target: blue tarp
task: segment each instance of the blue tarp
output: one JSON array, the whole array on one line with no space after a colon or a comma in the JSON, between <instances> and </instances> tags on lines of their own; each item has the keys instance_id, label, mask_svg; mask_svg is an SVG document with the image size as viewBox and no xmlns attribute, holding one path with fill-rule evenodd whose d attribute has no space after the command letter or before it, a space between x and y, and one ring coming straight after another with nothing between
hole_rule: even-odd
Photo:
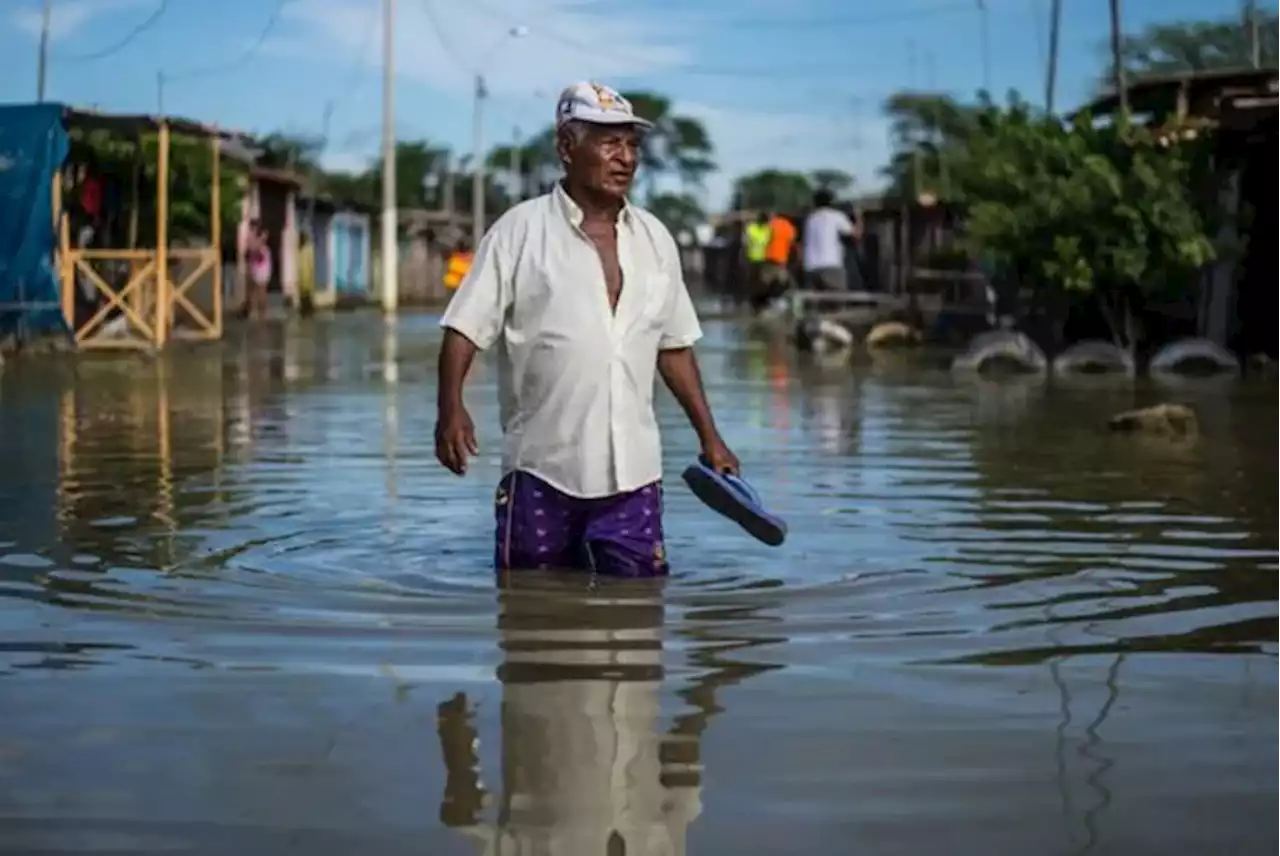
<instances>
[{"instance_id":1,"label":"blue tarp","mask_svg":"<svg viewBox=\"0 0 1280 856\"><path fill-rule=\"evenodd\" d=\"M60 289L51 258L57 241L53 223L52 179L68 154L69 142L63 122L63 107L54 103L17 106L0 106L0 339L14 333L33 336L66 330L65 321L58 306Z\"/></svg>"}]
</instances>

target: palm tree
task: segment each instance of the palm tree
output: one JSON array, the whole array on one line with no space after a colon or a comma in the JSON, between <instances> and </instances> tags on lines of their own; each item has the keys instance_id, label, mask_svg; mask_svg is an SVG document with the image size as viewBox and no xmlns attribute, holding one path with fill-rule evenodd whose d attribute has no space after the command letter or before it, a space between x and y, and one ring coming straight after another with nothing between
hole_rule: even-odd
<instances>
[{"instance_id":1,"label":"palm tree","mask_svg":"<svg viewBox=\"0 0 1280 856\"><path fill-rule=\"evenodd\" d=\"M739 177L734 184L734 209L759 209L790 213L798 213L806 209L811 203L814 187L810 177L800 172L771 169L767 169Z\"/></svg>"},{"instance_id":2,"label":"palm tree","mask_svg":"<svg viewBox=\"0 0 1280 856\"><path fill-rule=\"evenodd\" d=\"M496 147L490 151L486 159L487 170L494 175L505 175L512 200L516 201L541 192L553 181L558 170L558 161L555 149L554 130L549 128L518 146L504 145ZM518 174L513 174L513 166L518 164Z\"/></svg>"},{"instance_id":3,"label":"palm tree","mask_svg":"<svg viewBox=\"0 0 1280 856\"><path fill-rule=\"evenodd\" d=\"M705 176L716 167L712 157L714 149L705 126L698 119L672 114L670 98L655 93L636 91L621 94L631 103L636 114L654 124L654 130L645 137L641 152L641 160L646 186L646 195L651 199L656 196L656 177L663 172L674 172L685 186L700 187Z\"/></svg>"},{"instance_id":4,"label":"palm tree","mask_svg":"<svg viewBox=\"0 0 1280 856\"><path fill-rule=\"evenodd\" d=\"M1136 34L1127 35L1124 41L1124 61L1131 77L1136 78L1165 74L1231 68L1248 68L1252 62L1253 47L1251 30L1237 19L1227 18L1219 20L1180 21L1152 25ZM1279 42L1277 13L1255 11L1260 64L1267 68L1276 68ZM1110 81L1110 65L1108 61L1107 85Z\"/></svg>"},{"instance_id":5,"label":"palm tree","mask_svg":"<svg viewBox=\"0 0 1280 856\"><path fill-rule=\"evenodd\" d=\"M884 105L891 122L890 134L895 150L884 172L891 182L889 196L914 199L920 192L931 192L946 197L947 169L945 154L952 146L963 145L976 128L983 105L962 103L944 94L903 92L892 95Z\"/></svg>"}]
</instances>

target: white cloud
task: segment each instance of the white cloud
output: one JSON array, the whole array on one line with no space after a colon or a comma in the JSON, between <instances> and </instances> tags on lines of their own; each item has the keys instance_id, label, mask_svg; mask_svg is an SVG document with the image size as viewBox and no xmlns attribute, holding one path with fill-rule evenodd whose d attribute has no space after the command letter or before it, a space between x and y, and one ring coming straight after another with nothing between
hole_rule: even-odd
<instances>
[{"instance_id":1,"label":"white cloud","mask_svg":"<svg viewBox=\"0 0 1280 856\"><path fill-rule=\"evenodd\" d=\"M852 102L843 113L772 112L734 110L710 104L681 103L676 106L679 113L701 119L717 147L715 158L720 171L707 179L706 201L713 209L722 207L730 201L733 181L739 176L767 168L808 172L820 168L842 169L855 177L854 193L873 193L884 184L877 172L888 159L888 121L878 114L859 115Z\"/></svg>"},{"instance_id":2,"label":"white cloud","mask_svg":"<svg viewBox=\"0 0 1280 856\"><path fill-rule=\"evenodd\" d=\"M397 77L453 95L470 95L475 70L483 71L492 94L524 101L519 111L531 120L535 92L551 114L549 100L568 82L583 79L608 79L661 72L676 74L695 59L689 40L691 14L646 14L641 5L623 13L611 2L606 12L589 0L485 0L483 9L462 0L418 0L399 4L396 27ZM704 202L717 209L728 203L734 178L766 166L805 171L828 166L855 174L857 192L871 192L878 186L878 168L886 159L886 122L878 115L858 121L856 104L827 105L823 113L742 111L710 103L677 103L677 112L703 119L715 144L719 172L708 178ZM287 31L267 46L272 53L295 56L323 56L347 67L365 60L371 67L380 63L381 20L378 0L302 0L286 7ZM333 152L324 159L329 167L364 166L376 146L376 134L364 139L334 140ZM465 140L469 134L469 115L436 114L431 117L432 137ZM528 35L516 39L507 33L514 26L528 26ZM440 134L442 123L459 132Z\"/></svg>"},{"instance_id":3,"label":"white cloud","mask_svg":"<svg viewBox=\"0 0 1280 856\"><path fill-rule=\"evenodd\" d=\"M50 19L50 37L52 41L65 40L80 31L88 24L96 20L113 16L117 12L143 5L147 0L58 0L52 4ZM12 13L11 21L17 29L36 38L40 37L43 21L42 10L39 5L33 3L27 8L20 9Z\"/></svg>"},{"instance_id":4,"label":"white cloud","mask_svg":"<svg viewBox=\"0 0 1280 856\"><path fill-rule=\"evenodd\" d=\"M639 74L677 68L688 60L688 50L673 44L674 33L641 16L595 11L581 0L488 0L483 10L467 2L422 0L398 5L396 25L396 73L402 79L453 92L470 92L475 71L483 72L490 91L496 95L528 96L538 90L556 92L568 83L578 79ZM380 62L381 23L378 4L366 0L311 0L287 7L286 14L294 26L294 34L276 41L271 48L278 52L305 50L308 54L352 58L366 57L370 63ZM528 27L528 34L517 39L508 33L514 26Z\"/></svg>"},{"instance_id":5,"label":"white cloud","mask_svg":"<svg viewBox=\"0 0 1280 856\"><path fill-rule=\"evenodd\" d=\"M324 169L331 172L359 173L368 168L371 160L369 153L358 151L326 151L321 158L321 163Z\"/></svg>"}]
</instances>

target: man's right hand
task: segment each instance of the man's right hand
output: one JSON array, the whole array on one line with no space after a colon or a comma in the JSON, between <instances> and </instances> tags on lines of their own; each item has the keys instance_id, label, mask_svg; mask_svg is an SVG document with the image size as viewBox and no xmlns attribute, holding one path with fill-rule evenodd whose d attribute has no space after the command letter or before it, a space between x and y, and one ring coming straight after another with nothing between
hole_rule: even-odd
<instances>
[{"instance_id":1,"label":"man's right hand","mask_svg":"<svg viewBox=\"0 0 1280 856\"><path fill-rule=\"evenodd\" d=\"M466 473L469 457L477 455L479 451L473 422L464 405L441 413L435 428L435 443L436 457L441 464L455 474L461 476Z\"/></svg>"}]
</instances>

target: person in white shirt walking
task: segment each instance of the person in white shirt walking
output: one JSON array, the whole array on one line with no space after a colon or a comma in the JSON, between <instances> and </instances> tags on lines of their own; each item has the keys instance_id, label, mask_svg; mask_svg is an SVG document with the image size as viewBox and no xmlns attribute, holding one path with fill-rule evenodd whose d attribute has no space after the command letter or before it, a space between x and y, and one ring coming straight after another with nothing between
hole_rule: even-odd
<instances>
[{"instance_id":1,"label":"person in white shirt walking","mask_svg":"<svg viewBox=\"0 0 1280 856\"><path fill-rule=\"evenodd\" d=\"M857 237L858 230L847 215L834 207L834 198L830 191L821 188L814 194L813 209L804 222L802 240L806 287L826 291L842 291L847 289L847 274L845 265L846 245Z\"/></svg>"},{"instance_id":2,"label":"person in white shirt walking","mask_svg":"<svg viewBox=\"0 0 1280 856\"><path fill-rule=\"evenodd\" d=\"M566 177L550 193L513 207L494 224L476 249L473 265L454 295L441 322L445 332L440 354L436 453L440 463L459 476L465 474L469 457L478 454L474 425L463 403L463 382L477 352L497 344L504 473L495 496L497 569L583 569L623 576L656 576L669 571L662 531L661 448L652 402L655 367L686 413L700 441L703 457L716 469L736 473L740 464L719 435L707 402L692 347L702 332L682 275L677 246L669 231L652 214L628 203L642 136L650 127L613 88L581 82L563 90L556 109L557 149Z\"/></svg>"}]
</instances>

